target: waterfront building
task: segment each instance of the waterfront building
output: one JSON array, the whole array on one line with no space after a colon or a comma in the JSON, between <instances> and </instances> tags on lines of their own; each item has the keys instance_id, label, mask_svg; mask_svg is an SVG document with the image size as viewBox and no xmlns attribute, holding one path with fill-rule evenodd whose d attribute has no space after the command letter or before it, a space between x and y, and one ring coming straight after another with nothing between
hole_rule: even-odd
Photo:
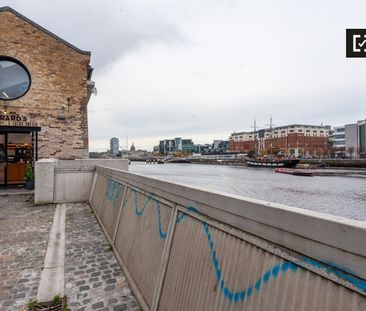
<instances>
[{"instance_id":1,"label":"waterfront building","mask_svg":"<svg viewBox=\"0 0 366 311\"><path fill-rule=\"evenodd\" d=\"M119 151L119 139L115 137L114 137L110 139L110 154L112 157L116 157L118 155Z\"/></svg>"},{"instance_id":2,"label":"waterfront building","mask_svg":"<svg viewBox=\"0 0 366 311\"><path fill-rule=\"evenodd\" d=\"M94 84L91 80L93 70L90 66L90 52L81 50L52 33L9 7L0 7L0 14L0 130L0 186L11 184L24 183L24 173L27 166L33 167L33 163L40 158L55 158L72 159L88 157L88 132L87 107L90 96L95 90Z\"/></svg>"},{"instance_id":3,"label":"waterfront building","mask_svg":"<svg viewBox=\"0 0 366 311\"><path fill-rule=\"evenodd\" d=\"M209 144L196 144L195 147L196 148L195 151L196 154L200 154L209 152L211 148L211 145Z\"/></svg>"},{"instance_id":4,"label":"waterfront building","mask_svg":"<svg viewBox=\"0 0 366 311\"><path fill-rule=\"evenodd\" d=\"M358 125L359 124L355 123L353 124L349 124L345 125L345 136L344 134L345 140L345 156L349 158L356 158L358 157L359 137L359 132Z\"/></svg>"},{"instance_id":5,"label":"waterfront building","mask_svg":"<svg viewBox=\"0 0 366 311\"><path fill-rule=\"evenodd\" d=\"M331 129L328 125L324 126L296 124L289 125L262 129L255 131L232 133L229 139L229 150L232 152L255 152L260 155L268 154L271 148L274 154L280 154L292 157L313 157L328 156L330 150L329 145L329 133Z\"/></svg>"},{"instance_id":6,"label":"waterfront building","mask_svg":"<svg viewBox=\"0 0 366 311\"><path fill-rule=\"evenodd\" d=\"M182 151L189 153L191 153L195 152L195 145L192 140L193 139L183 139L182 142Z\"/></svg>"},{"instance_id":7,"label":"waterfront building","mask_svg":"<svg viewBox=\"0 0 366 311\"><path fill-rule=\"evenodd\" d=\"M228 151L229 147L229 140L214 140L210 151L213 152L217 152L226 153Z\"/></svg>"},{"instance_id":8,"label":"waterfront building","mask_svg":"<svg viewBox=\"0 0 366 311\"><path fill-rule=\"evenodd\" d=\"M361 120L351 124L347 124L343 126L338 126L333 128L333 133L331 137L331 141L333 146L334 156L344 158L365 158L366 135L366 131L365 124L366 120Z\"/></svg>"},{"instance_id":9,"label":"waterfront building","mask_svg":"<svg viewBox=\"0 0 366 311\"><path fill-rule=\"evenodd\" d=\"M196 148L192 140L193 139L183 139L179 137L177 137L173 139L169 139L161 140L159 143L159 152L162 154L166 154L171 152L180 151L186 152L189 153L194 153L196 149Z\"/></svg>"},{"instance_id":10,"label":"waterfront building","mask_svg":"<svg viewBox=\"0 0 366 311\"><path fill-rule=\"evenodd\" d=\"M136 149L133 142L132 143L130 148L130 152L135 152L136 150Z\"/></svg>"},{"instance_id":11,"label":"waterfront building","mask_svg":"<svg viewBox=\"0 0 366 311\"><path fill-rule=\"evenodd\" d=\"M331 138L330 138L332 145L334 156L337 158L342 158L346 156L346 141L345 137L346 127L344 126L336 126L338 127L333 127Z\"/></svg>"},{"instance_id":12,"label":"waterfront building","mask_svg":"<svg viewBox=\"0 0 366 311\"><path fill-rule=\"evenodd\" d=\"M357 122L358 128L359 139L359 143L357 147L358 152L358 156L361 158L366 158L366 119Z\"/></svg>"}]
</instances>

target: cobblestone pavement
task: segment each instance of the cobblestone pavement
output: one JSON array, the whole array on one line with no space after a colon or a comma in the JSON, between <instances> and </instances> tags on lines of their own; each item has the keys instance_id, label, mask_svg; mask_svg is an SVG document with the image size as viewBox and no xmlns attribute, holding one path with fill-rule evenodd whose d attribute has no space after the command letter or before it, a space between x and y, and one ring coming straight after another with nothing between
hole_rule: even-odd
<instances>
[{"instance_id":1,"label":"cobblestone pavement","mask_svg":"<svg viewBox=\"0 0 366 311\"><path fill-rule=\"evenodd\" d=\"M139 306L130 290L126 280L104 235L89 205L82 203L67 204L66 219L66 244L65 267L65 293L68 298L68 304L71 310L140 310Z\"/></svg>"},{"instance_id":2,"label":"cobblestone pavement","mask_svg":"<svg viewBox=\"0 0 366 311\"><path fill-rule=\"evenodd\" d=\"M136 310L140 309L114 256L104 235L95 218L89 204L67 204L66 224L65 285L65 292L70 310ZM50 231L55 210L55 205L32 206L33 197L29 195L0 195L0 311L7 311L26 310L28 303L36 298Z\"/></svg>"},{"instance_id":3,"label":"cobblestone pavement","mask_svg":"<svg viewBox=\"0 0 366 311\"><path fill-rule=\"evenodd\" d=\"M43 266L48 239L55 209L54 205L32 206L33 199L31 195L12 195L6 196L2 195L0 198L0 310L12 311L25 309L30 300L36 299L41 270Z\"/></svg>"}]
</instances>

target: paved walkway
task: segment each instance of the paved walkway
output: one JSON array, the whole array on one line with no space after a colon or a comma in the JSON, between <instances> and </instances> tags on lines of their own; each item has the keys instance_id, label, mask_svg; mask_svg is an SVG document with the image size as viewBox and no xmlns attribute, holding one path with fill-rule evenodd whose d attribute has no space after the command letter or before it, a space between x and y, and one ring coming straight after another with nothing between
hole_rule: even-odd
<instances>
[{"instance_id":1,"label":"paved walkway","mask_svg":"<svg viewBox=\"0 0 366 311\"><path fill-rule=\"evenodd\" d=\"M40 275L47 247L47 243L54 212L54 205L39 206L35 207L31 204L33 196L25 195L0 196L0 310L7 310L12 311L24 309L30 300L34 300L37 295L38 286L40 279Z\"/></svg>"},{"instance_id":2,"label":"paved walkway","mask_svg":"<svg viewBox=\"0 0 366 311\"><path fill-rule=\"evenodd\" d=\"M68 204L66 214L66 253L65 263L66 267L65 272L65 293L68 298L69 304L72 310L139 310L137 303L129 288L126 280L105 237L96 220L89 205L85 204Z\"/></svg>"},{"instance_id":3,"label":"paved walkway","mask_svg":"<svg viewBox=\"0 0 366 311\"><path fill-rule=\"evenodd\" d=\"M67 204L66 215L66 243L65 266L65 292L70 310L139 310L139 306L132 294L106 239L93 214L88 204ZM17 310L25 310L29 301L36 298L49 235L55 209L55 205L33 206L31 195L11 195L0 197L0 310L12 311Z\"/></svg>"}]
</instances>

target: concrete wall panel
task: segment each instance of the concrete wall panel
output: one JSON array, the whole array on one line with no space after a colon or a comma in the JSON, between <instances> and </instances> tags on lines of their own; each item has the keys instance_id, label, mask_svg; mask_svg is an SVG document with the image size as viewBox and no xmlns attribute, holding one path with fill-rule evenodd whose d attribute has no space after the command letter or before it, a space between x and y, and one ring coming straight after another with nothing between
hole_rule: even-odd
<instances>
[{"instance_id":1,"label":"concrete wall panel","mask_svg":"<svg viewBox=\"0 0 366 311\"><path fill-rule=\"evenodd\" d=\"M130 188L127 193L119 225L115 243L118 251L122 259L133 277L134 281L138 287L146 302L150 307L151 305L159 271L164 245L167 237L167 233L169 222L172 212L171 208L160 202L156 198L142 193Z\"/></svg>"},{"instance_id":2,"label":"concrete wall panel","mask_svg":"<svg viewBox=\"0 0 366 311\"><path fill-rule=\"evenodd\" d=\"M100 174L97 175L96 184L94 190L94 192L91 197L92 197L91 202L90 201L92 208L93 208L95 213L98 214L99 212L100 207L102 199L103 199L107 183L107 178L104 176Z\"/></svg>"},{"instance_id":3,"label":"concrete wall panel","mask_svg":"<svg viewBox=\"0 0 366 311\"><path fill-rule=\"evenodd\" d=\"M90 171L83 172L69 172L65 173L61 172L56 172L55 177L55 189L54 202L58 203L75 202L83 202L88 201L91 189L92 181L94 172Z\"/></svg>"},{"instance_id":4,"label":"concrete wall panel","mask_svg":"<svg viewBox=\"0 0 366 311\"><path fill-rule=\"evenodd\" d=\"M285 260L243 240L204 223L189 216L183 218L181 213L178 217L179 222L176 227L166 276L159 306L159 310L300 310L317 310L321 311L346 310L363 310L366 306L365 298L349 290L345 290L328 280L306 270L291 261ZM355 300L353 309L344 308L347 302Z\"/></svg>"},{"instance_id":5,"label":"concrete wall panel","mask_svg":"<svg viewBox=\"0 0 366 311\"><path fill-rule=\"evenodd\" d=\"M107 183L106 189L102 203L99 217L100 217L102 223L108 233L110 239L113 239L114 232L117 224L118 217L120 210L124 192L125 186L121 183L120 183L108 178Z\"/></svg>"}]
</instances>

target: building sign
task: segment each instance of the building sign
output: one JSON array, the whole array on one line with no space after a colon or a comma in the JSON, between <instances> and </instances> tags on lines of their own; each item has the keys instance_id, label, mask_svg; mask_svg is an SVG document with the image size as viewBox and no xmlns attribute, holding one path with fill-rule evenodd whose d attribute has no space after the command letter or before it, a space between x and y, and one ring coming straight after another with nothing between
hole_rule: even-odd
<instances>
[{"instance_id":1,"label":"building sign","mask_svg":"<svg viewBox=\"0 0 366 311\"><path fill-rule=\"evenodd\" d=\"M12 113L8 113L10 114L4 114L0 115L0 125L7 126L27 127L39 127L38 123L34 122L30 122L29 118L28 116Z\"/></svg>"},{"instance_id":2,"label":"building sign","mask_svg":"<svg viewBox=\"0 0 366 311\"><path fill-rule=\"evenodd\" d=\"M15 114L10 115L6 114L7 115L3 114L5 115L0 115L0 121L10 121L23 122L27 122L28 120L28 118L27 117L23 115Z\"/></svg>"}]
</instances>

